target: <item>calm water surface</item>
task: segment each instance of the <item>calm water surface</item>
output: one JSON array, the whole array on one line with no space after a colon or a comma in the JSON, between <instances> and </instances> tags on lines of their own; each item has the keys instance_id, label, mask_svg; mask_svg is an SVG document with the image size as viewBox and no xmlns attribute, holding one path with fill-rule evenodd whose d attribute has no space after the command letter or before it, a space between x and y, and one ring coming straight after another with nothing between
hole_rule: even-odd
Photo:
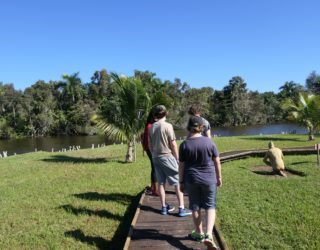
<instances>
[{"instance_id":1,"label":"calm water surface","mask_svg":"<svg viewBox=\"0 0 320 250\"><path fill-rule=\"evenodd\" d=\"M108 145L112 143L103 136L62 136L58 137L34 138L29 138L9 140L0 140L0 154L3 151L7 151L9 156L15 153L19 154L24 153L38 151L42 150L43 151L58 151L64 148L68 150L70 146L79 146L82 148L91 148L93 143L96 147L104 143L104 144ZM261 125L241 127L223 128L213 128L211 133L220 136L254 135L265 134L269 135L272 134L291 133L302 134L306 134L307 130L304 128L294 124L274 124L272 125ZM176 135L178 139L183 138L187 134L186 130L177 130Z\"/></svg>"}]
</instances>

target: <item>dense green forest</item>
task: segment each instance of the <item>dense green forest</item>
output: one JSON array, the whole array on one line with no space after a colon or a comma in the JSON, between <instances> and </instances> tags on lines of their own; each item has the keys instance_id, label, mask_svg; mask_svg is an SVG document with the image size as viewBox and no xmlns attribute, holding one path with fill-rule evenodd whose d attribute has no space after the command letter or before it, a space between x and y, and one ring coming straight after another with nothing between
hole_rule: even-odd
<instances>
[{"instance_id":1,"label":"dense green forest","mask_svg":"<svg viewBox=\"0 0 320 250\"><path fill-rule=\"evenodd\" d=\"M91 119L102 107L106 107L110 104L115 104L117 100L114 89L114 81L106 69L94 72L90 82L86 83L82 82L78 73L70 75L63 75L61 80L47 82L43 81L38 81L23 91L16 90L13 84L0 82L0 138L5 139L23 136L32 137L62 135L90 135L99 133L99 129L95 125ZM132 78L138 78L150 97L161 94L169 105L169 118L177 128L184 127L187 117L187 111L190 105L196 102L201 103L203 110L202 115L208 119L212 126L232 126L274 123L286 120L286 111L281 107L281 103L288 98L294 99L298 98L300 92L306 92L320 94L320 76L314 71L310 73L304 85L290 81L283 83L278 93L270 92L261 93L248 90L245 80L239 76L232 77L222 90L218 90L211 87L191 88L189 84L177 78L172 81L162 81L153 72L136 70ZM113 109L106 115L115 116L117 111Z\"/></svg>"}]
</instances>

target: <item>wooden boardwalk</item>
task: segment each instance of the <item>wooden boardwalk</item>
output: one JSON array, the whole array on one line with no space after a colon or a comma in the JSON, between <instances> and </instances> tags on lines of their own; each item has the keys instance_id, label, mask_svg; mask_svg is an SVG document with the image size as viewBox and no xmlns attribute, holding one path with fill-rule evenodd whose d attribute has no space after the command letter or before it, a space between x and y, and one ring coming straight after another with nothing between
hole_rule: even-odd
<instances>
[{"instance_id":1,"label":"wooden boardwalk","mask_svg":"<svg viewBox=\"0 0 320 250\"><path fill-rule=\"evenodd\" d=\"M145 194L142 195L138 209L132 224L131 232L130 232L124 249L136 250L139 249L159 249L163 250L176 249L207 249L203 243L199 243L188 238L188 234L194 229L192 218L192 216L180 217L177 216L178 208L178 203L174 190L169 188L166 192L166 201L170 204L174 205L176 209L174 212L168 215L160 215L160 201L158 197ZM186 207L188 207L188 196L184 197Z\"/></svg>"},{"instance_id":2,"label":"wooden boardwalk","mask_svg":"<svg viewBox=\"0 0 320 250\"><path fill-rule=\"evenodd\" d=\"M160 202L159 197L152 196L144 194L142 195L131 226L124 248L125 249L135 250L140 249L157 249L161 250L182 249L206 249L205 245L192 240L188 238L188 234L194 229L193 225L192 216L182 217L177 217L178 203L173 188L166 190L166 201L176 207L176 209L172 214L164 216L160 214ZM228 152L220 154L221 162L252 156L257 156L261 157L265 154L266 150L248 150L246 151ZM291 154L312 154L317 153L313 147L304 147L306 148L283 149L283 153L286 155ZM215 226L214 231L215 240L220 249L229 249L223 239L219 231ZM184 197L186 207L188 208L188 196Z\"/></svg>"}]
</instances>

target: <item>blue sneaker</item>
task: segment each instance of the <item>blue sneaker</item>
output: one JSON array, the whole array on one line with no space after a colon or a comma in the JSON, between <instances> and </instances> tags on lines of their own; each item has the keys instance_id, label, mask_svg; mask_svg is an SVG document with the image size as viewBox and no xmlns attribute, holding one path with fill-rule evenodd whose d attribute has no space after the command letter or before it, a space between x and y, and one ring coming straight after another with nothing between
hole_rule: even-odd
<instances>
[{"instance_id":1,"label":"blue sneaker","mask_svg":"<svg viewBox=\"0 0 320 250\"><path fill-rule=\"evenodd\" d=\"M161 208L161 214L163 215L167 215L169 213L174 211L176 209L174 207L168 204L166 204L166 206Z\"/></svg>"},{"instance_id":2,"label":"blue sneaker","mask_svg":"<svg viewBox=\"0 0 320 250\"><path fill-rule=\"evenodd\" d=\"M191 215L193 213L191 211L185 208L179 208L179 212L178 215L179 217L183 217Z\"/></svg>"}]
</instances>

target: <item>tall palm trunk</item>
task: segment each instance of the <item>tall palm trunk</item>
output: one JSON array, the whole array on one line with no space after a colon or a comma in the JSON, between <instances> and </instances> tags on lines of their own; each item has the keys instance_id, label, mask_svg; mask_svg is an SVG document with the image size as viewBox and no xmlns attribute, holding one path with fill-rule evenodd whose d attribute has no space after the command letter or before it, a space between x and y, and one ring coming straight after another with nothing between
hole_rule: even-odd
<instances>
[{"instance_id":1,"label":"tall palm trunk","mask_svg":"<svg viewBox=\"0 0 320 250\"><path fill-rule=\"evenodd\" d=\"M314 131L313 127L308 127L308 133L309 131L308 136L309 141L316 139L314 137Z\"/></svg>"},{"instance_id":2,"label":"tall palm trunk","mask_svg":"<svg viewBox=\"0 0 320 250\"><path fill-rule=\"evenodd\" d=\"M133 162L133 148L134 144L132 140L130 141L129 141L127 145L129 147L127 147L126 162Z\"/></svg>"}]
</instances>

